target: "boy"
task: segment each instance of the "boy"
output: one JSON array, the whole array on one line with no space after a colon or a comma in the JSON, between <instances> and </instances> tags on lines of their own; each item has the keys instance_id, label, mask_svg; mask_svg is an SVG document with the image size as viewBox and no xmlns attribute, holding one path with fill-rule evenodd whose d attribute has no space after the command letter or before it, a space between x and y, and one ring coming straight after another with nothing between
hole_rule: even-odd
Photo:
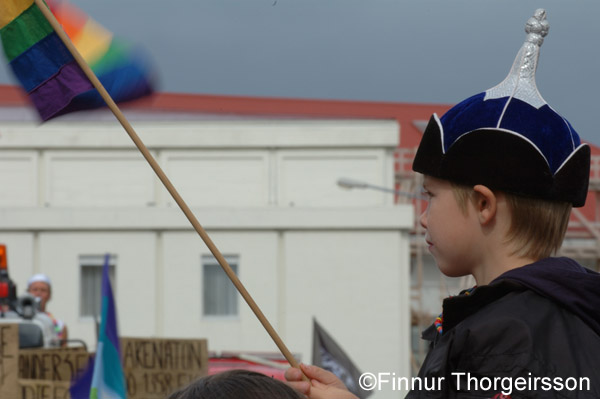
<instances>
[{"instance_id":1,"label":"boy","mask_svg":"<svg viewBox=\"0 0 600 399\"><path fill-rule=\"evenodd\" d=\"M413 170L425 174L424 189L430 203L419 221L426 230L426 242L441 271L448 276L474 275L477 286L443 302L443 314L423 334L431 348L417 377L424 381L434 379L443 383L433 389L412 389L407 398L600 398L600 275L584 268L571 259L549 257L559 248L567 228L571 207L584 206L588 186L590 152L569 123L546 104L537 90L534 78L540 47L548 30L544 10L537 10L526 26L527 37L507 78L497 86L465 100L448 111L440 120L434 114L425 131L413 164ZM312 398L352 398L335 377L324 370L312 366L301 368L312 383L301 382L299 370L289 369L285 375L295 387Z\"/></svg>"}]
</instances>

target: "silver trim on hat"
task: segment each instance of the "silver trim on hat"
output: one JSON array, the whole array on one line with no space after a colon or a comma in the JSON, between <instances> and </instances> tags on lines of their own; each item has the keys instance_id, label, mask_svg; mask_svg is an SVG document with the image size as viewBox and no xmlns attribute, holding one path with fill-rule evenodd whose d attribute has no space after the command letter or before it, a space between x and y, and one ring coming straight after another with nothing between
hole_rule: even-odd
<instances>
[{"instance_id":1,"label":"silver trim on hat","mask_svg":"<svg viewBox=\"0 0 600 399\"><path fill-rule=\"evenodd\" d=\"M525 102L538 109L546 103L538 91L535 80L535 75L541 46L549 30L549 24L546 19L546 11L543 9L537 9L532 17L528 19L524 29L527 35L524 43L518 53L508 75L501 83L494 87L487 90L484 100L508 97L506 108L512 98L516 98ZM499 118L498 126L503 118Z\"/></svg>"}]
</instances>

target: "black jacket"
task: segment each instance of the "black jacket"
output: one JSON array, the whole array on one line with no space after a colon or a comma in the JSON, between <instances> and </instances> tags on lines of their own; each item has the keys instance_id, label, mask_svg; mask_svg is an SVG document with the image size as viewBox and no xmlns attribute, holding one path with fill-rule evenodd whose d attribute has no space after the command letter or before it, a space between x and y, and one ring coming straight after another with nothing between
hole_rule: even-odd
<instances>
[{"instance_id":1,"label":"black jacket","mask_svg":"<svg viewBox=\"0 0 600 399\"><path fill-rule=\"evenodd\" d=\"M600 275L584 268L569 258L549 258L505 273L486 286L477 287L470 295L461 295L443 300L443 335L432 326L423 332L423 338L432 342L430 350L419 373L419 381L423 384L421 389L416 385L406 398L600 398ZM432 383L433 378L442 382L437 385Z\"/></svg>"}]
</instances>

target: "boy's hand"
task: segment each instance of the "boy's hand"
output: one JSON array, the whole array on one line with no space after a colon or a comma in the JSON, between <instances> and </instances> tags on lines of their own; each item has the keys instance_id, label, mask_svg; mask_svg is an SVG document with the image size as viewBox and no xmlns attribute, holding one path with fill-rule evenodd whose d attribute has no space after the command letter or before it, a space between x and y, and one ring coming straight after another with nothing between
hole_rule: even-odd
<instances>
[{"instance_id":1,"label":"boy's hand","mask_svg":"<svg viewBox=\"0 0 600 399\"><path fill-rule=\"evenodd\" d=\"M285 377L289 385L299 392L305 395L310 399L359 399L348 390L346 386L331 372L315 366L300 364L301 370L296 368L290 368L286 370ZM302 372L310 381L311 382L302 380Z\"/></svg>"}]
</instances>

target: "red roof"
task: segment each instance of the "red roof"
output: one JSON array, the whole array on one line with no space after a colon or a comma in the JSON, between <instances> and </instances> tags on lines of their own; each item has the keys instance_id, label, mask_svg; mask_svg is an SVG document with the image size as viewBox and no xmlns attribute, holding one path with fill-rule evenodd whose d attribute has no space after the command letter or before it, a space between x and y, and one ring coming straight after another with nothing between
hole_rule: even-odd
<instances>
[{"instance_id":1,"label":"red roof","mask_svg":"<svg viewBox=\"0 0 600 399\"><path fill-rule=\"evenodd\" d=\"M405 103L360 101L304 99L254 97L213 95L166 93L162 92L127 104L124 109L173 112L202 113L275 117L326 118L353 119L382 119L397 120L401 128L401 147L408 148L416 147L420 141L421 133L414 123L416 121L428 121L433 112L440 115L447 111L452 105ZM29 104L25 94L16 86L0 85L0 106L25 106Z\"/></svg>"}]
</instances>

